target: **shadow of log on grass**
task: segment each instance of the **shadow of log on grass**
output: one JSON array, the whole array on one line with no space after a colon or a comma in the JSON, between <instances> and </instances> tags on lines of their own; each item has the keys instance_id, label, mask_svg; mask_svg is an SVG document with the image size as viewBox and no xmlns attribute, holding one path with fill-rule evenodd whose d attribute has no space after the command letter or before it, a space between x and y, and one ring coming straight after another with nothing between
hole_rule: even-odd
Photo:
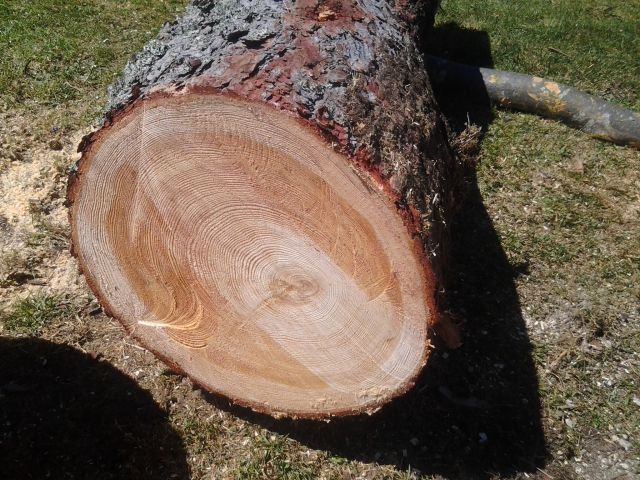
<instances>
[{"instance_id":1,"label":"shadow of log on grass","mask_svg":"<svg viewBox=\"0 0 640 480\"><path fill-rule=\"evenodd\" d=\"M180 437L169 424L166 416L147 391L140 388L134 381L105 362L97 360L71 347L33 338L18 338L0 337L0 453L1 477L14 480L25 479L86 479L102 480L126 478L137 479L188 479L189 473L185 451Z\"/></svg>"}]
</instances>

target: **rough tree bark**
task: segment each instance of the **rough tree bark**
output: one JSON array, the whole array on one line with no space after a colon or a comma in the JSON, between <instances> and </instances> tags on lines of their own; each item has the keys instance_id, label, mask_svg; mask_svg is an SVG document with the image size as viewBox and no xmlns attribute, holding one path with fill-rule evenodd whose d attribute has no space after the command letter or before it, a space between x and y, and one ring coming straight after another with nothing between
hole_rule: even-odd
<instances>
[{"instance_id":1,"label":"rough tree bark","mask_svg":"<svg viewBox=\"0 0 640 480\"><path fill-rule=\"evenodd\" d=\"M88 281L107 312L117 318L147 348L204 387L235 402L269 414L313 418L371 412L412 387L431 350L431 333L442 317L448 217L454 199L457 165L415 41L417 22L432 18L436 1L222 0L193 2L179 20L166 26L126 67L123 76L111 87L108 109L102 128L82 140L82 159L71 178L68 195L74 251Z\"/></svg>"}]
</instances>

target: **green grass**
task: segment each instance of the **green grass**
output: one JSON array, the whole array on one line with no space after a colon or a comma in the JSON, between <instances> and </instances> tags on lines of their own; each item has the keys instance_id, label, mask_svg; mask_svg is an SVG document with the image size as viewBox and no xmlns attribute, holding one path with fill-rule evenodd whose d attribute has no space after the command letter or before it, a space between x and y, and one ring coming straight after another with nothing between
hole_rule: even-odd
<instances>
[{"instance_id":1,"label":"green grass","mask_svg":"<svg viewBox=\"0 0 640 480\"><path fill-rule=\"evenodd\" d=\"M586 2L582 0L530 0L526 1L492 0L445 0L442 5L442 11L438 18L438 25L455 22L466 28L487 33L495 68L542 76L578 87L589 92L640 110L640 26L638 19L640 4L637 0L610 0L606 2ZM451 49L458 58L473 62L468 52L479 47L450 45Z\"/></svg>"},{"instance_id":2,"label":"green grass","mask_svg":"<svg viewBox=\"0 0 640 480\"><path fill-rule=\"evenodd\" d=\"M0 313L0 326L2 324L6 333L30 336L37 336L51 323L71 318L73 314L73 307L70 300L61 295L52 295L40 293L29 297L15 304L8 312Z\"/></svg>"},{"instance_id":3,"label":"green grass","mask_svg":"<svg viewBox=\"0 0 640 480\"><path fill-rule=\"evenodd\" d=\"M0 0L0 74L0 103L11 109L26 109L35 113L48 108L49 123L68 128L77 128L85 125L96 116L104 105L105 88L121 70L129 56L139 49L157 30L164 21L172 20L185 4L184 0L149 1L141 0L113 1L105 0L88 1L42 0L33 1L11 0Z\"/></svg>"},{"instance_id":4,"label":"green grass","mask_svg":"<svg viewBox=\"0 0 640 480\"><path fill-rule=\"evenodd\" d=\"M316 469L292 458L290 441L285 437L273 435L269 437L261 435L255 439L251 451L251 455L242 461L237 475L239 479L256 480L267 478L274 478L286 480L311 480L319 477Z\"/></svg>"},{"instance_id":5,"label":"green grass","mask_svg":"<svg viewBox=\"0 0 640 480\"><path fill-rule=\"evenodd\" d=\"M481 146L478 182L485 203L511 264L528 263L531 272L517 280L521 304L532 321L547 322L559 316L563 319L547 327L546 333L530 330L538 370L546 438L560 479L562 462L591 455L604 455L611 435L624 435L631 440L632 450L621 454L630 460L640 454L640 415L632 401L640 373L633 356L640 348L640 264L640 152L596 141L559 123L516 112L495 110ZM480 40L488 37L495 68L533 74L568 84L640 111L640 1L583 2L578 0L533 1L501 1L445 0L438 21L442 31L438 50L457 60L477 64L487 60ZM456 37L472 41L455 42Z\"/></svg>"}]
</instances>

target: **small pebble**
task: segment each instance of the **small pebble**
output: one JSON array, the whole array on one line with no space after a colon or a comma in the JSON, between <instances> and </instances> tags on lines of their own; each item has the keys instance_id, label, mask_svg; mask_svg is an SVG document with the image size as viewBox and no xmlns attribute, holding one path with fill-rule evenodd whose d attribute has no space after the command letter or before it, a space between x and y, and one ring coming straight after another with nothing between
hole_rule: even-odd
<instances>
[{"instance_id":1,"label":"small pebble","mask_svg":"<svg viewBox=\"0 0 640 480\"><path fill-rule=\"evenodd\" d=\"M629 450L632 446L631 442L628 441L622 438L615 435L614 434L611 438L611 440L612 440L622 447L625 451Z\"/></svg>"}]
</instances>

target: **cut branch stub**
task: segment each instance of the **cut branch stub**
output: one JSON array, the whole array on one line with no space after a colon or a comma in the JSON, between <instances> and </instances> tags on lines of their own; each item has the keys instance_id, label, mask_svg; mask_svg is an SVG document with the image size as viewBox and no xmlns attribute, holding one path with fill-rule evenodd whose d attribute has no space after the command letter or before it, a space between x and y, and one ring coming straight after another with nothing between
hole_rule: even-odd
<instances>
[{"instance_id":1,"label":"cut branch stub","mask_svg":"<svg viewBox=\"0 0 640 480\"><path fill-rule=\"evenodd\" d=\"M229 85L230 71L193 77L187 82L160 82L144 85L154 67L148 59L138 60L138 96L112 112L102 128L81 144L83 156L68 188L74 250L91 286L105 308L150 350L204 387L235 402L269 414L315 418L372 411L410 388L425 363L430 349L427 331L436 318L436 294L440 267L424 251L441 252L444 228L436 227L440 176L452 159L430 97L419 101L404 76L375 88L389 100L402 83L401 98L412 117L384 120L384 109L360 115L361 107L352 103L346 77L342 88L327 84L314 109L288 79L304 74L322 83L321 59L333 54L332 62L348 64L334 48L309 53L308 37L303 50L295 41L286 47L298 52L286 66L287 50L277 45L283 32L264 35L264 44L251 43L251 55L262 59L245 81ZM248 18L241 10L251 2L198 2L186 15L222 15L215 9L237 10L232 18ZM292 32L291 12L277 2L268 2L273 18L261 26L278 27L277 18ZM255 77L262 75L279 85L277 101L263 102L265 88ZM367 82L383 83L384 60L368 64ZM371 141L378 133L389 140L384 158ZM380 125L375 129L356 135L351 130L356 121ZM405 36L386 34L366 41L390 44ZM365 17L353 16L341 29L352 32ZM416 91L430 91L424 75L412 86ZM296 69L285 79L268 72ZM241 42L242 34L226 36L228 42ZM403 63L422 68L413 55ZM111 97L118 103L124 94L116 88ZM316 57L311 67L303 55ZM400 146L408 138L416 145ZM273 49L279 54L266 61Z\"/></svg>"}]
</instances>

